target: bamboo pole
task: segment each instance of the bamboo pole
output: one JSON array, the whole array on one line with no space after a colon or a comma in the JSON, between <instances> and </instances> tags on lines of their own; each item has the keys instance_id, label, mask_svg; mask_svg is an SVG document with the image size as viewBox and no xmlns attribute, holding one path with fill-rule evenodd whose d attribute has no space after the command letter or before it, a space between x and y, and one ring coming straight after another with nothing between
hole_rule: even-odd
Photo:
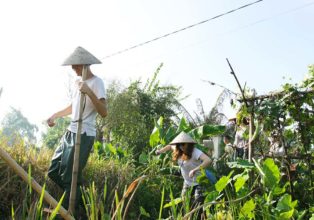
<instances>
[{"instance_id":1,"label":"bamboo pole","mask_svg":"<svg viewBox=\"0 0 314 220\"><path fill-rule=\"evenodd\" d=\"M70 195L69 206L69 211L73 216L75 212L76 190L77 192L77 182L79 163L80 148L81 140L82 121L82 117L84 109L83 110L84 104L85 94L81 93L80 94L79 115L78 123L77 128L75 145L73 163L72 178ZM87 65L83 65L82 76L82 81L85 81L87 76Z\"/></svg>"},{"instance_id":2,"label":"bamboo pole","mask_svg":"<svg viewBox=\"0 0 314 220\"><path fill-rule=\"evenodd\" d=\"M29 183L29 177L27 172L10 156L6 151L1 148L0 149L0 155L3 160L22 178L25 182ZM46 191L44 191L44 200L48 203L54 208L56 208L58 204L58 202ZM65 209L61 206L59 210L60 215L65 219L68 220L75 220L66 209ZM42 188L32 177L31 179L31 187L39 194L43 193L42 192Z\"/></svg>"}]
</instances>

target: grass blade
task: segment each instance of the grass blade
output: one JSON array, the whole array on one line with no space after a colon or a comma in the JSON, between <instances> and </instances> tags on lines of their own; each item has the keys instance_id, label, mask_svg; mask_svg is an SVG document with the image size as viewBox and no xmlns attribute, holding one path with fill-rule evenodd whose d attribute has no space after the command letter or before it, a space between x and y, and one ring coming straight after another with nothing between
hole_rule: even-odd
<instances>
[{"instance_id":1,"label":"grass blade","mask_svg":"<svg viewBox=\"0 0 314 220\"><path fill-rule=\"evenodd\" d=\"M52 213L49 219L50 220L56 219L54 218L56 217L58 213L60 208L61 208L63 200L65 196L65 194L64 192L58 204Z\"/></svg>"}]
</instances>

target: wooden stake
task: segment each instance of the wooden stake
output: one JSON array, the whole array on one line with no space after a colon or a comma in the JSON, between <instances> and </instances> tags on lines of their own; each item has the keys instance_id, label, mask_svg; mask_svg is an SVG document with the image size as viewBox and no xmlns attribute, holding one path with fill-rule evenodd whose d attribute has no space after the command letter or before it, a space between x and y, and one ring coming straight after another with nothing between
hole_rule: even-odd
<instances>
[{"instance_id":1,"label":"wooden stake","mask_svg":"<svg viewBox=\"0 0 314 220\"><path fill-rule=\"evenodd\" d=\"M0 155L3 160L22 178L25 182L29 183L29 179L28 174L6 151L1 148L0 149ZM54 208L56 208L58 204L58 202L46 191L44 191L44 200L48 203ZM61 206L59 210L59 212L62 217L67 220L75 220L66 209L65 209ZM42 188L32 177L31 179L31 187L40 195L42 192Z\"/></svg>"},{"instance_id":2,"label":"wooden stake","mask_svg":"<svg viewBox=\"0 0 314 220\"><path fill-rule=\"evenodd\" d=\"M80 147L81 141L82 120L82 119L84 103L85 95L86 94L80 93L79 115L77 130L76 135L76 139L74 153L73 164L72 177L71 188L69 204L69 211L73 216L75 212L76 190L77 192L77 180L79 164ZM82 75L82 81L85 81L87 76L87 66L85 65L83 66Z\"/></svg>"}]
</instances>

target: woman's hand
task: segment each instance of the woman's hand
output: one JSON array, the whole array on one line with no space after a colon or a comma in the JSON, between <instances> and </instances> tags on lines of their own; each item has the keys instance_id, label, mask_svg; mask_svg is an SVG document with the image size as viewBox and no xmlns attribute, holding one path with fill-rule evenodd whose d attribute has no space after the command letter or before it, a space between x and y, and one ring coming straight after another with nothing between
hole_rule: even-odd
<instances>
[{"instance_id":1,"label":"woman's hand","mask_svg":"<svg viewBox=\"0 0 314 220\"><path fill-rule=\"evenodd\" d=\"M195 174L197 170L195 169L191 170L189 173L189 177L192 178Z\"/></svg>"}]
</instances>

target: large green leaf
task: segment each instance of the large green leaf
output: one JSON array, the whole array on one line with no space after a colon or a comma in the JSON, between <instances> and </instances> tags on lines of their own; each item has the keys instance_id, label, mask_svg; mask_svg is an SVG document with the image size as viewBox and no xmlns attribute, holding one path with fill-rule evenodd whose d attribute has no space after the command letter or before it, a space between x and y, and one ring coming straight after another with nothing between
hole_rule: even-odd
<instances>
[{"instance_id":1,"label":"large green leaf","mask_svg":"<svg viewBox=\"0 0 314 220\"><path fill-rule=\"evenodd\" d=\"M181 119L176 133L178 134L179 133L182 131L186 131L190 130L190 128L185 118L183 116Z\"/></svg>"},{"instance_id":2,"label":"large green leaf","mask_svg":"<svg viewBox=\"0 0 314 220\"><path fill-rule=\"evenodd\" d=\"M169 143L174 138L176 134L176 129L173 127L169 127L167 131L166 132L165 137L164 135L163 139L165 143Z\"/></svg>"},{"instance_id":3,"label":"large green leaf","mask_svg":"<svg viewBox=\"0 0 314 220\"><path fill-rule=\"evenodd\" d=\"M226 131L225 130L226 127L221 125L204 125L203 128L203 137L209 137L221 135L221 134Z\"/></svg>"},{"instance_id":4,"label":"large green leaf","mask_svg":"<svg viewBox=\"0 0 314 220\"><path fill-rule=\"evenodd\" d=\"M284 211L288 211L292 209L294 209L294 208L297 204L297 200L293 201L292 202L292 198L291 195L287 194L285 194L279 199L276 209L281 212Z\"/></svg>"},{"instance_id":5,"label":"large green leaf","mask_svg":"<svg viewBox=\"0 0 314 220\"><path fill-rule=\"evenodd\" d=\"M294 212L294 208L295 208L297 204L297 200L293 201L291 195L287 194L284 194L279 200L277 204L276 210L279 212L279 218L282 219L291 219L291 216L292 218Z\"/></svg>"},{"instance_id":6,"label":"large green leaf","mask_svg":"<svg viewBox=\"0 0 314 220\"><path fill-rule=\"evenodd\" d=\"M270 188L273 188L277 186L280 180L280 172L278 166L275 164L273 159L269 158L267 158L264 162L262 168L264 175L265 173L264 181L265 185Z\"/></svg>"},{"instance_id":7,"label":"large green leaf","mask_svg":"<svg viewBox=\"0 0 314 220\"><path fill-rule=\"evenodd\" d=\"M217 136L222 134L225 130L225 126L217 125L213 125L205 124L207 125L200 126L190 131L189 133L195 140L199 141L204 138L209 137Z\"/></svg>"},{"instance_id":8,"label":"large green leaf","mask_svg":"<svg viewBox=\"0 0 314 220\"><path fill-rule=\"evenodd\" d=\"M155 126L150 136L150 138L149 143L151 147L153 147L159 143L160 141L161 132L163 125L163 117L160 117L156 123L155 121Z\"/></svg>"},{"instance_id":9,"label":"large green leaf","mask_svg":"<svg viewBox=\"0 0 314 220\"><path fill-rule=\"evenodd\" d=\"M219 179L215 185L215 188L219 193L224 190L224 189L228 184L231 180L230 178L234 171L231 171L228 176L223 176Z\"/></svg>"},{"instance_id":10,"label":"large green leaf","mask_svg":"<svg viewBox=\"0 0 314 220\"><path fill-rule=\"evenodd\" d=\"M256 205L255 204L255 203L253 199L249 199L251 200L245 202L245 203L241 209L239 217L244 217L246 219L251 219L255 218L254 210Z\"/></svg>"},{"instance_id":11,"label":"large green leaf","mask_svg":"<svg viewBox=\"0 0 314 220\"><path fill-rule=\"evenodd\" d=\"M237 193L244 185L245 183L249 178L249 176L246 172L246 174L244 174L237 176L233 178L235 180L236 178L236 183L235 181L234 186Z\"/></svg>"}]
</instances>

